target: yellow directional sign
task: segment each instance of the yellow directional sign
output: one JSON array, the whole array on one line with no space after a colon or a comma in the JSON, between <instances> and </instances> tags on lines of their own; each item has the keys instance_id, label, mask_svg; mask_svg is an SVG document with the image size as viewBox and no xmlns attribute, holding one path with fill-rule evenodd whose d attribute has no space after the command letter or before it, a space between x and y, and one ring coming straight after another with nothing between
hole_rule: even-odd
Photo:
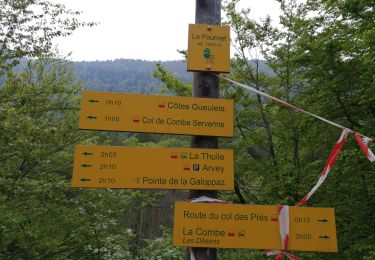
<instances>
[{"instance_id":1,"label":"yellow directional sign","mask_svg":"<svg viewBox=\"0 0 375 260\"><path fill-rule=\"evenodd\" d=\"M133 188L156 189L183 189L226 190L233 190L234 183L233 162L233 150L213 149L171 148L151 148L129 147L101 146L88 146L78 145L75 150L75 156L72 183L72 187L113 188Z\"/></svg>"},{"instance_id":2,"label":"yellow directional sign","mask_svg":"<svg viewBox=\"0 0 375 260\"><path fill-rule=\"evenodd\" d=\"M229 248L277 249L282 249L279 227L277 206L236 205L231 204L198 203L180 202L175 202L174 225L174 235L173 242L174 246L196 247ZM290 213L289 250L310 251L337 252L337 243L335 223L334 209L328 208L312 208L290 207Z\"/></svg>"},{"instance_id":3,"label":"yellow directional sign","mask_svg":"<svg viewBox=\"0 0 375 260\"><path fill-rule=\"evenodd\" d=\"M187 71L201 71L224 72L230 72L230 30L229 26L224 26L201 24L189 24L188 48Z\"/></svg>"},{"instance_id":4,"label":"yellow directional sign","mask_svg":"<svg viewBox=\"0 0 375 260\"><path fill-rule=\"evenodd\" d=\"M119 131L158 133L180 134L214 136L233 137L233 100L200 98L148 95L85 91L82 98L79 125L80 129Z\"/></svg>"}]
</instances>

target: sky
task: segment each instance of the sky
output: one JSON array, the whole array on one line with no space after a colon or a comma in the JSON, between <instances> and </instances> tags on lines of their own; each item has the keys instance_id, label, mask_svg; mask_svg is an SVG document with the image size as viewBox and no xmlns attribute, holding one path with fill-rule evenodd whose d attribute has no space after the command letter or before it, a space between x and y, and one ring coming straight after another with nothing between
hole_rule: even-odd
<instances>
[{"instance_id":1,"label":"sky","mask_svg":"<svg viewBox=\"0 0 375 260\"><path fill-rule=\"evenodd\" d=\"M51 0L52 2L64 4L67 8L83 12L80 20L99 22L97 26L89 28L81 28L75 31L72 36L57 39L55 43L63 54L71 53L69 59L75 61L84 61L123 59L136 59L156 61L177 60L184 58L176 50L187 50L188 34L188 25L195 22L195 0L104 0ZM277 19L279 14L278 5L275 0L240 0L240 6L250 8L253 19L258 19L268 14ZM222 17L225 15L222 10Z\"/></svg>"}]
</instances>

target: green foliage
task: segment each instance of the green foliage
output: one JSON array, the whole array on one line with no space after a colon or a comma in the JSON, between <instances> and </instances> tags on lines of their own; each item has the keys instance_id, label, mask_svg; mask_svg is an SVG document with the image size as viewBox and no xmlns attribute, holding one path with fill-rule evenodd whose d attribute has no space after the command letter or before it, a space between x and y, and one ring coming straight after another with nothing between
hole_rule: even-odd
<instances>
[{"instance_id":1,"label":"green foliage","mask_svg":"<svg viewBox=\"0 0 375 260\"><path fill-rule=\"evenodd\" d=\"M54 167L55 173L61 173L54 177L65 177L70 165L62 162L71 159L73 144L82 139L83 134L78 132L76 125L78 117L79 101L78 96L81 86L73 82L72 75L67 66L56 60L49 61L45 60L40 60L34 63L29 61L27 69L19 74L10 73L0 92L0 104L1 116L0 127L1 131L0 140L0 175L5 178L15 179L30 178L37 179L46 178L51 169L51 161L58 162Z\"/></svg>"},{"instance_id":2,"label":"green foliage","mask_svg":"<svg viewBox=\"0 0 375 260\"><path fill-rule=\"evenodd\" d=\"M46 1L0 1L0 75L6 76L0 94L0 259L184 259L185 249L172 247L172 231L157 224L171 225L171 202L187 194L174 192L164 192L100 189L71 189L70 183L74 144L122 145L144 147L189 147L189 137L149 134L78 131L77 125L81 85L75 81L70 64L52 58L51 40L60 35L68 35L79 26L90 25L78 22L75 18L65 20L66 16L80 14ZM227 16L227 22L234 31L233 43L236 49L230 77L367 135L373 135L375 123L374 69L373 62L375 57L374 2L366 0L337 1L325 0L312 0L301 3L294 0L277 0L282 12L278 26L274 27L270 17L258 22L252 19L250 10L237 10L238 0L227 0L224 6ZM339 130L253 94L222 82L220 96L235 100L235 138L220 140L220 146L235 149L235 192L220 193L221 197L238 203L257 204L284 204L293 205L301 199L317 181L329 154L340 134ZM375 180L374 167L364 156L351 134L325 183L308 202L309 207L335 207L339 253L297 253L302 259L375 259L374 213ZM169 72L166 63L158 64L152 75L157 79L141 81L142 89L128 87L150 72L150 66L131 71L132 77L122 78L117 75L128 69L124 61L118 60L107 80L104 72L95 73L98 64L75 64L87 88L100 89L100 84L112 91L153 92L158 90L148 86L159 81L165 85L164 94L191 96L191 84L186 83L190 78L179 79L182 74ZM262 251L219 249L219 259L268 259ZM17 73L11 70L20 58L40 57L29 62ZM110 69L114 62L103 65L103 71ZM133 65L138 67L140 61L134 61ZM265 60L253 59L261 55Z\"/></svg>"},{"instance_id":3,"label":"green foliage","mask_svg":"<svg viewBox=\"0 0 375 260\"><path fill-rule=\"evenodd\" d=\"M53 47L52 40L57 37L66 36L71 35L73 31L82 26L94 26L92 22L87 23L78 21L79 12L67 9L64 5L56 4L43 0L1 0L0 6L0 76L3 76L5 71L10 70L17 64L21 58L26 58L41 57L47 54L53 53Z\"/></svg>"},{"instance_id":4,"label":"green foliage","mask_svg":"<svg viewBox=\"0 0 375 260\"><path fill-rule=\"evenodd\" d=\"M52 49L52 39L59 36L66 36L80 26L93 25L79 22L76 17L80 13L66 10L64 6L44 1L23 1L0 1L0 73L2 77L0 94L0 259L136 259L138 252L137 243L139 235L133 232L137 227L139 216L143 207L149 206L161 195L120 190L71 189L70 184L72 170L74 145L79 143L94 144L99 142L123 144L126 134L115 138L111 133L102 135L86 131L79 131L77 127L81 86L74 78L71 65L58 59ZM12 70L19 60L34 57L17 70Z\"/></svg>"},{"instance_id":5,"label":"green foliage","mask_svg":"<svg viewBox=\"0 0 375 260\"><path fill-rule=\"evenodd\" d=\"M98 259L122 259L131 257L130 248L134 235L129 229L119 225L119 220L123 213L125 203L128 199L128 193L123 191L115 192L71 189L68 182L61 180L45 180L41 181L0 179L0 187L2 191L0 195L1 223L0 232L1 236L0 243L0 258L9 259L44 259L48 258L61 259L93 258Z\"/></svg>"},{"instance_id":6,"label":"green foliage","mask_svg":"<svg viewBox=\"0 0 375 260\"><path fill-rule=\"evenodd\" d=\"M153 239L145 239L146 245L140 252L139 259L160 260L177 260L185 258L185 249L180 247L174 247L172 244L172 230L168 229L162 228L163 232L161 237Z\"/></svg>"},{"instance_id":7,"label":"green foliage","mask_svg":"<svg viewBox=\"0 0 375 260\"><path fill-rule=\"evenodd\" d=\"M218 255L220 260L231 260L235 259L248 260L264 260L272 258L265 255L265 253L259 250L248 250L244 249L240 250L236 249L219 249Z\"/></svg>"},{"instance_id":8,"label":"green foliage","mask_svg":"<svg viewBox=\"0 0 375 260\"><path fill-rule=\"evenodd\" d=\"M374 100L374 80L372 71L374 67L369 63L373 59L374 47L371 26L373 29L373 1L307 1L303 4L293 0L278 0L282 13L278 27L273 27L269 17L259 22L251 19L250 10L237 10L238 1L226 1L224 8L227 15L227 22L235 32L234 43L237 50L232 65L231 77L238 81L246 84L367 135L373 133L375 116L373 112ZM247 203L294 205L314 186L330 153L341 132L308 116L297 113L256 95L250 95L241 90L231 88L225 84L223 88L226 97L234 98L236 105L235 117L236 133L233 145L235 152L235 168L236 180L241 192L236 194L238 198L228 197L238 201L241 194ZM324 184L308 202L308 206L325 207L335 207L336 213L339 247L339 254L297 253L304 259L360 259L371 256L373 250L370 245L374 244L374 223L369 220L374 218L374 205L370 199L373 195L374 177L374 166L366 159L351 134L335 165ZM258 62L249 62L256 55L262 55L273 72L265 74L259 70Z\"/></svg>"},{"instance_id":9,"label":"green foliage","mask_svg":"<svg viewBox=\"0 0 375 260\"><path fill-rule=\"evenodd\" d=\"M170 136L120 133L99 133L77 130L81 84L76 83L69 65L59 60L51 59L40 59L28 63L24 71L17 73L9 73L0 92L0 108L1 112L0 129L0 198L1 212L6 212L0 216L0 258L32 259L37 258L54 258L137 259L145 245L153 244L152 239L157 231L147 218L139 234L132 230L138 230L140 218L145 207L151 208L159 200L165 199L166 194L162 193L119 190L72 189L69 184L72 171L73 149L75 144L125 145L152 146L160 145L166 147L187 146L187 138L176 139ZM158 239L152 247L161 246Z\"/></svg>"},{"instance_id":10,"label":"green foliage","mask_svg":"<svg viewBox=\"0 0 375 260\"><path fill-rule=\"evenodd\" d=\"M67 258L102 258L121 259L128 258L134 250L132 246L135 236L129 228L120 224L127 204L135 196L129 191L104 191L71 189L69 182L72 170L73 145L91 137L77 129L80 84L75 83L68 65L58 60L41 59L34 62L29 62L26 70L19 73L10 73L0 92L0 106L1 114L0 129L0 203L1 207L0 226L0 258L24 259Z\"/></svg>"},{"instance_id":11,"label":"green foliage","mask_svg":"<svg viewBox=\"0 0 375 260\"><path fill-rule=\"evenodd\" d=\"M172 73L166 70L162 65L163 64L156 64L156 68L153 73L153 76L159 79L165 84L165 88L163 90L162 88L162 93L175 94L173 95L182 96L191 96L192 94L192 88L190 84L183 83L183 82Z\"/></svg>"}]
</instances>

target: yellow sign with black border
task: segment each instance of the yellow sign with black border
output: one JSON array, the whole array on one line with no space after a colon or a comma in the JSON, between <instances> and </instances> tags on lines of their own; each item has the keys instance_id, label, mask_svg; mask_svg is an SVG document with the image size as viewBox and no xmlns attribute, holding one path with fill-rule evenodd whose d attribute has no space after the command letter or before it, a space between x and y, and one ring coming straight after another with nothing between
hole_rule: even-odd
<instances>
[{"instance_id":1,"label":"yellow sign with black border","mask_svg":"<svg viewBox=\"0 0 375 260\"><path fill-rule=\"evenodd\" d=\"M84 91L82 96L79 127L81 129L135 132L177 134L231 137L233 136L233 101L228 99L219 99L167 96L118 93L88 91Z\"/></svg>"},{"instance_id":2,"label":"yellow sign with black border","mask_svg":"<svg viewBox=\"0 0 375 260\"><path fill-rule=\"evenodd\" d=\"M230 71L230 27L228 26L211 25L203 24L189 24L188 41L187 69L187 71L203 71L229 73Z\"/></svg>"},{"instance_id":3,"label":"yellow sign with black border","mask_svg":"<svg viewBox=\"0 0 375 260\"><path fill-rule=\"evenodd\" d=\"M282 249L279 227L278 214L277 206L247 205L204 203L175 202L174 220L173 241L174 246L196 247L227 248L275 249L280 250ZM337 252L337 242L334 209L330 208L321 208L289 207L289 250L306 251L333 252Z\"/></svg>"},{"instance_id":4,"label":"yellow sign with black border","mask_svg":"<svg viewBox=\"0 0 375 260\"><path fill-rule=\"evenodd\" d=\"M75 150L75 156L72 183L72 187L91 188L131 188L144 189L184 189L207 190L234 190L233 150L223 149L172 148L118 147L120 146L92 146L78 145Z\"/></svg>"}]
</instances>

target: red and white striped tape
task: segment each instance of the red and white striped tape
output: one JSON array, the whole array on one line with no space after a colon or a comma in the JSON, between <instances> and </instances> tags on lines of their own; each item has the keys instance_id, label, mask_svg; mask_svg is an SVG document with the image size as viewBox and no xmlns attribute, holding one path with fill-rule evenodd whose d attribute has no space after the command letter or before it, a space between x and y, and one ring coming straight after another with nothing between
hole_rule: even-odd
<instances>
[{"instance_id":1,"label":"red and white striped tape","mask_svg":"<svg viewBox=\"0 0 375 260\"><path fill-rule=\"evenodd\" d=\"M340 137L329 156L321 175L316 184L312 189L301 201L296 204L296 206L299 206L305 204L309 199L322 184L324 182L333 166L345 142L350 131L348 129L344 129L342 132Z\"/></svg>"},{"instance_id":2,"label":"red and white striped tape","mask_svg":"<svg viewBox=\"0 0 375 260\"><path fill-rule=\"evenodd\" d=\"M371 162L375 162L375 155L368 146L368 142L375 142L375 139L359 134L348 128L302 109L287 102L262 92L249 86L235 81L222 76L220 78L235 85L251 91L259 95L299 112L306 114L338 128L342 129L341 135L328 158L321 175L316 184L306 196L301 201L296 204L296 207L305 204L316 191L324 182L333 166L346 140L349 133L353 133L357 141L365 155ZM275 250L267 250L267 256L276 255L275 260L280 260L284 254L291 260L298 260L298 257L287 252L288 250L289 228L289 206L282 206L279 210L279 226L283 251Z\"/></svg>"},{"instance_id":3,"label":"red and white striped tape","mask_svg":"<svg viewBox=\"0 0 375 260\"><path fill-rule=\"evenodd\" d=\"M205 196L202 196L198 198L195 198L188 200L189 202L198 203L200 202L205 203L222 203L226 204L230 203L230 202L223 200L216 199Z\"/></svg>"},{"instance_id":4,"label":"red and white striped tape","mask_svg":"<svg viewBox=\"0 0 375 260\"><path fill-rule=\"evenodd\" d=\"M284 255L288 257L289 259L294 260L298 260L300 259L296 256L288 252L289 232L289 206L279 206L278 209L279 228L282 245L282 250L267 250L267 256L272 256L276 255L275 259L277 260L281 260L282 256Z\"/></svg>"},{"instance_id":5,"label":"red and white striped tape","mask_svg":"<svg viewBox=\"0 0 375 260\"><path fill-rule=\"evenodd\" d=\"M190 247L189 246L190 260L195 260L195 256L192 248Z\"/></svg>"},{"instance_id":6,"label":"red and white striped tape","mask_svg":"<svg viewBox=\"0 0 375 260\"><path fill-rule=\"evenodd\" d=\"M294 206L299 206L305 204L316 191L323 183L327 177L335 162L346 140L349 133L353 133L357 141L365 155L371 162L375 162L375 155L368 146L368 142L375 142L375 139L359 134L348 128L302 109L282 100L262 92L249 86L235 81L219 75L220 78L240 87L244 88L271 100L294 110L311 116L336 127L342 129L341 136L331 152L325 165L321 175L316 184L306 196ZM281 260L283 254L292 260L299 260L298 257L288 252L289 230L289 206L281 206L278 208L279 214L278 218L279 220L279 228L282 244L282 251L278 250L266 250L268 256L276 255L275 260ZM203 196L199 198L190 200L192 202L224 203L228 203L228 202ZM195 260L193 250L189 248L191 260Z\"/></svg>"},{"instance_id":7,"label":"red and white striped tape","mask_svg":"<svg viewBox=\"0 0 375 260\"><path fill-rule=\"evenodd\" d=\"M267 251L266 255L268 256L272 256L276 255L275 260L281 260L283 255L287 256L290 260L299 260L301 259L296 256L290 253L285 251L273 250L271 251Z\"/></svg>"},{"instance_id":8,"label":"red and white striped tape","mask_svg":"<svg viewBox=\"0 0 375 260\"><path fill-rule=\"evenodd\" d=\"M296 260L300 259L296 256L287 252L288 251L289 229L289 206L281 206L278 208L279 214L279 227L283 251L275 250L267 250L267 256L276 255L275 260L281 260L282 256L285 255L292 260ZM345 142L350 131L346 129L344 129L338 141L334 147L326 163L322 173L318 181L311 191L299 202L296 205L296 207L302 205L307 202L314 193L320 187L327 177L335 162Z\"/></svg>"},{"instance_id":9,"label":"red and white striped tape","mask_svg":"<svg viewBox=\"0 0 375 260\"><path fill-rule=\"evenodd\" d=\"M374 154L368 146L369 141L370 142L374 142L375 141L367 137L362 138L356 133L354 133L354 135L357 141L365 155L371 162L374 162L375 160L375 156Z\"/></svg>"},{"instance_id":10,"label":"red and white striped tape","mask_svg":"<svg viewBox=\"0 0 375 260\"><path fill-rule=\"evenodd\" d=\"M273 101L283 105L294 110L311 116L319 120L336 127L342 129L347 129L347 130L352 133L356 133L354 131L346 127L314 114L307 111L294 105L265 93L256 89L252 87L238 82L220 75L219 77L223 80L224 80L230 83L239 87L241 87L257 94ZM367 139L371 142L375 142L375 138L370 138L361 134L357 133L360 136L367 140Z\"/></svg>"},{"instance_id":11,"label":"red and white striped tape","mask_svg":"<svg viewBox=\"0 0 375 260\"><path fill-rule=\"evenodd\" d=\"M272 96L256 89L247 85L243 84L240 83L228 78L221 76L220 77L220 78L235 85L251 91L264 97L273 100L273 101L283 105L294 110L302 113L307 114L320 120L332 125L341 129L347 128L343 126L334 122L328 120L324 118L304 110L300 108L285 101Z\"/></svg>"},{"instance_id":12,"label":"red and white striped tape","mask_svg":"<svg viewBox=\"0 0 375 260\"><path fill-rule=\"evenodd\" d=\"M211 198L206 196L202 196L198 198L195 198L188 200L189 202L196 203L216 203L229 204L230 202L222 200ZM194 260L196 259L192 248L190 246L189 248L190 260Z\"/></svg>"}]
</instances>

